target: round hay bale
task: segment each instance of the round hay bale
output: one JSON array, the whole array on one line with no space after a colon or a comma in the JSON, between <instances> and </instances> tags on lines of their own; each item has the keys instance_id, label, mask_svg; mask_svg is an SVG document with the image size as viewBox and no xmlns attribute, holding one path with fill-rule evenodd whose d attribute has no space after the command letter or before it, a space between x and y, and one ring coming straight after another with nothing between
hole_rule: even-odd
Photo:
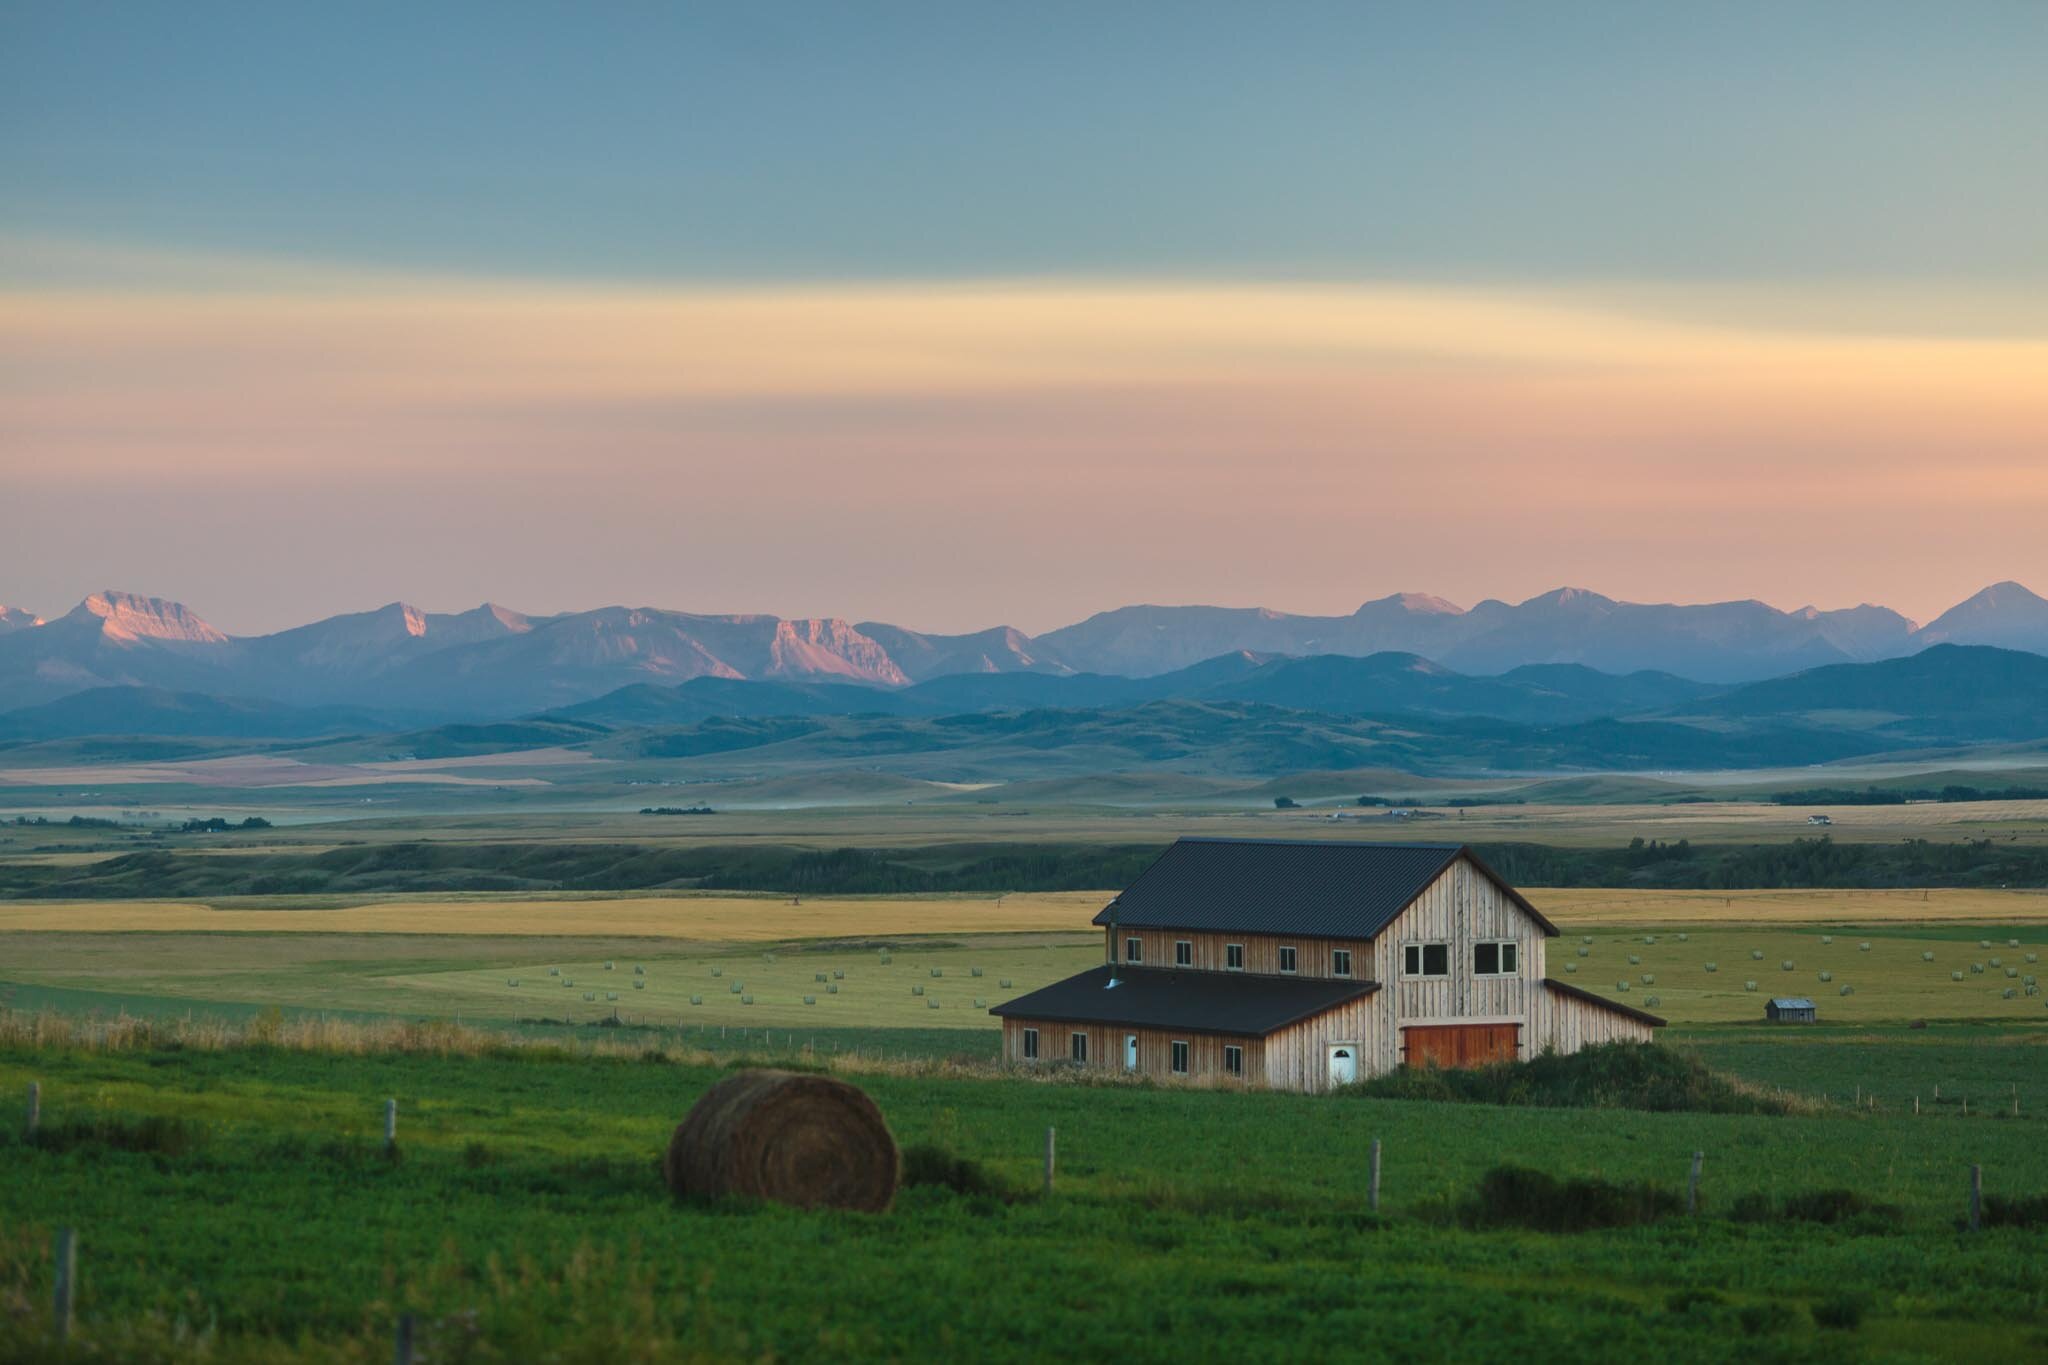
<instances>
[{"instance_id":1,"label":"round hay bale","mask_svg":"<svg viewBox=\"0 0 2048 1365\"><path fill-rule=\"evenodd\" d=\"M737 1194L806 1208L831 1207L879 1212L891 1207L900 1172L896 1142L874 1102L857 1087L829 1076L752 1069L729 1077L708 1090L676 1129L662 1164L666 1182L676 1195L711 1198Z\"/></svg>"}]
</instances>

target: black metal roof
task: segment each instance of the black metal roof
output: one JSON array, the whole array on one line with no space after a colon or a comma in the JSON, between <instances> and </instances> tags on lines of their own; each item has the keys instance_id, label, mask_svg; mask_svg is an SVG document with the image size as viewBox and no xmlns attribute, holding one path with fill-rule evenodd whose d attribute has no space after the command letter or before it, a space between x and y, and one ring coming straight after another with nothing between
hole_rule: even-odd
<instances>
[{"instance_id":1,"label":"black metal roof","mask_svg":"<svg viewBox=\"0 0 2048 1365\"><path fill-rule=\"evenodd\" d=\"M1106 964L991 1008L992 1015L1051 1021L1181 1029L1193 1033L1260 1037L1378 990L1378 982L1136 967L1110 968ZM1119 984L1110 989L1112 974Z\"/></svg>"},{"instance_id":2,"label":"black metal roof","mask_svg":"<svg viewBox=\"0 0 2048 1365\"><path fill-rule=\"evenodd\" d=\"M1604 1007L1654 1027L1666 1027L1668 1022L1664 1019L1581 988L1552 978L1545 978L1544 985L1548 988L1570 997Z\"/></svg>"},{"instance_id":3,"label":"black metal roof","mask_svg":"<svg viewBox=\"0 0 2048 1365\"><path fill-rule=\"evenodd\" d=\"M1463 845L1349 841L1180 838L1093 920L1098 925L1290 934L1311 937L1369 939L1380 933L1456 860L1463 856L1499 887L1551 937L1559 931L1522 896Z\"/></svg>"}]
</instances>

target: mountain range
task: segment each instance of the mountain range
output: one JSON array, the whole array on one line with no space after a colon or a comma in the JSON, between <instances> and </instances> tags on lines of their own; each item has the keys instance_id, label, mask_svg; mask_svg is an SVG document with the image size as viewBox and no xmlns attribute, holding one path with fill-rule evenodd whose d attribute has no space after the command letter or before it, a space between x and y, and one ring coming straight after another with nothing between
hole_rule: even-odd
<instances>
[{"instance_id":1,"label":"mountain range","mask_svg":"<svg viewBox=\"0 0 2048 1365\"><path fill-rule=\"evenodd\" d=\"M1491 678L1461 675L1412 655L1263 660L1233 655L1156 679L957 675L889 692L843 685L699 678L671 688L640 685L529 720L337 739L289 750L309 760L348 762L568 747L645 772L696 781L783 778L810 783L855 773L955 783L1012 782L1138 772L1250 776L1376 768L1426 774L1703 770L1796 766L1915 751L1952 757L1959 745L2025 745L2048 736L2048 657L1987 647L1940 645L1904 659L1837 665L1743 686L1700 684L1657 673L1619 677L1573 666L1538 666ZM1051 704L1017 705L1015 683L1028 680Z\"/></svg>"},{"instance_id":2,"label":"mountain range","mask_svg":"<svg viewBox=\"0 0 2048 1365\"><path fill-rule=\"evenodd\" d=\"M1105 706L1187 693L1186 679L1134 690L1123 683L1168 678L1200 666L1224 676L1282 663L1296 693L1313 692L1317 657L1409 656L1470 681L1487 676L1524 701L1544 686L1527 668L1577 668L1637 681L1651 703L1676 699L1656 676L1723 686L1821 667L1910 656L1935 644L1978 644L2048 654L2048 602L2015 582L1992 585L1923 627L1884 607L1782 611L1756 601L1687 605L1629 603L1566 588L1513 604L1489 599L1467 610L1426 594L1401 594L1370 601L1346 617L1202 606L1125 606L1036 637L1004 626L966 634L928 634L878 622L709 614L619 606L537 617L489 604L456 614L427 613L400 602L260 636L230 637L178 602L116 591L94 593L69 612L47 621L24 609L0 608L0 712L112 687L449 719L493 719L576 705L637 684L667 686L698 679L860 687L879 696L900 693L1009 687L1013 705L1070 704L1091 687ZM1044 693L1047 682L1092 678L1092 682Z\"/></svg>"}]
</instances>

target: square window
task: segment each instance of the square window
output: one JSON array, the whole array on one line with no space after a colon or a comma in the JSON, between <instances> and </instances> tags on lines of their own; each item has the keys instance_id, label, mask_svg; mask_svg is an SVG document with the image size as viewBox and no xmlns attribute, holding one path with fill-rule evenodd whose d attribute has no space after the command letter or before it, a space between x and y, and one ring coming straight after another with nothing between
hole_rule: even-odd
<instances>
[{"instance_id":1,"label":"square window","mask_svg":"<svg viewBox=\"0 0 2048 1365\"><path fill-rule=\"evenodd\" d=\"M1226 966L1228 970L1242 971L1245 967L1245 949L1243 944L1228 944L1226 948Z\"/></svg>"},{"instance_id":2,"label":"square window","mask_svg":"<svg viewBox=\"0 0 2048 1365\"><path fill-rule=\"evenodd\" d=\"M1180 940L1175 942L1175 966L1192 966L1192 941Z\"/></svg>"},{"instance_id":3,"label":"square window","mask_svg":"<svg viewBox=\"0 0 2048 1365\"><path fill-rule=\"evenodd\" d=\"M1022 1035L1022 1056L1028 1060L1036 1060L1039 1055L1039 1034L1037 1028L1024 1029Z\"/></svg>"},{"instance_id":4,"label":"square window","mask_svg":"<svg viewBox=\"0 0 2048 1365\"><path fill-rule=\"evenodd\" d=\"M1190 1043L1177 1040L1171 1043L1171 1069L1174 1074L1185 1075L1189 1070Z\"/></svg>"},{"instance_id":5,"label":"square window","mask_svg":"<svg viewBox=\"0 0 2048 1365\"><path fill-rule=\"evenodd\" d=\"M1350 977L1352 973L1352 955L1350 950L1333 950L1332 959L1332 972L1335 977Z\"/></svg>"},{"instance_id":6,"label":"square window","mask_svg":"<svg viewBox=\"0 0 2048 1365\"><path fill-rule=\"evenodd\" d=\"M1137 937L1128 937L1125 943L1125 961L1131 963L1138 963L1142 961L1142 940Z\"/></svg>"},{"instance_id":7,"label":"square window","mask_svg":"<svg viewBox=\"0 0 2048 1365\"><path fill-rule=\"evenodd\" d=\"M1084 1032L1075 1032L1070 1035L1070 1056L1073 1061L1083 1063L1087 1062L1087 1051L1088 1035Z\"/></svg>"},{"instance_id":8,"label":"square window","mask_svg":"<svg viewBox=\"0 0 2048 1365\"><path fill-rule=\"evenodd\" d=\"M1512 940L1480 942L1474 945L1474 976L1496 976L1515 975L1518 970L1518 944Z\"/></svg>"},{"instance_id":9,"label":"square window","mask_svg":"<svg viewBox=\"0 0 2048 1365\"><path fill-rule=\"evenodd\" d=\"M1243 1051L1240 1046L1225 1046L1224 1053L1225 1070L1228 1074L1240 1077L1243 1073Z\"/></svg>"},{"instance_id":10,"label":"square window","mask_svg":"<svg viewBox=\"0 0 2048 1365\"><path fill-rule=\"evenodd\" d=\"M1448 975L1448 944L1440 943L1411 943L1403 945L1403 975L1412 978L1444 977Z\"/></svg>"},{"instance_id":11,"label":"square window","mask_svg":"<svg viewBox=\"0 0 2048 1365\"><path fill-rule=\"evenodd\" d=\"M1279 971L1283 973L1294 973L1297 969L1297 949L1292 946L1281 946L1278 951Z\"/></svg>"}]
</instances>

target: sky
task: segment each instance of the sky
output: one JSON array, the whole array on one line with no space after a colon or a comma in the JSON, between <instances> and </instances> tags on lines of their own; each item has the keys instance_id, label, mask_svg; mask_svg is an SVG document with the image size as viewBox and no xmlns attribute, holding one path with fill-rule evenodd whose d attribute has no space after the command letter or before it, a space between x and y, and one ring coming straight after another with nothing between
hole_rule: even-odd
<instances>
[{"instance_id":1,"label":"sky","mask_svg":"<svg viewBox=\"0 0 2048 1365\"><path fill-rule=\"evenodd\" d=\"M493 600L536 613L614 603L884 620L925 629L1050 628L1124 602L1205 602L1336 613L1396 590L1516 600L1567 584L1643 601L1883 602L1924 620L1996 579L2048 589L2048 9L2041 3L1069 4L69 4L0 2L0 601L53 615L103 586L177 597L226 630L248 634L401 598L438 611Z\"/></svg>"}]
</instances>

